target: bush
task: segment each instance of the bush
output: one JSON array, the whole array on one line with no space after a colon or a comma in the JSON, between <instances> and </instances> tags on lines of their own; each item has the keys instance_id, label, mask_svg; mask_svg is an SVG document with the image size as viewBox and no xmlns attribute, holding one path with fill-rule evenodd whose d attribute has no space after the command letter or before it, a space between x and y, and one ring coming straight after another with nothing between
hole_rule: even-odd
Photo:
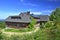
<instances>
[{"instance_id":1,"label":"bush","mask_svg":"<svg viewBox=\"0 0 60 40\"><path fill-rule=\"evenodd\" d=\"M30 29L34 28L35 23L36 25L36 20L32 17L31 16L31 21L28 27Z\"/></svg>"},{"instance_id":2,"label":"bush","mask_svg":"<svg viewBox=\"0 0 60 40\"><path fill-rule=\"evenodd\" d=\"M5 26L5 22L0 22L0 28L3 28L1 29L5 28L6 24Z\"/></svg>"},{"instance_id":3,"label":"bush","mask_svg":"<svg viewBox=\"0 0 60 40\"><path fill-rule=\"evenodd\" d=\"M55 24L51 21L50 21L45 24L46 29L45 27L48 39L49 40L55 40L57 36L56 33L57 35L57 27L53 25Z\"/></svg>"},{"instance_id":4,"label":"bush","mask_svg":"<svg viewBox=\"0 0 60 40\"><path fill-rule=\"evenodd\" d=\"M40 27L41 28L45 28L45 24L43 22Z\"/></svg>"},{"instance_id":5,"label":"bush","mask_svg":"<svg viewBox=\"0 0 60 40\"><path fill-rule=\"evenodd\" d=\"M54 26L54 25L53 21L49 21L45 24L45 28L50 28Z\"/></svg>"}]
</instances>

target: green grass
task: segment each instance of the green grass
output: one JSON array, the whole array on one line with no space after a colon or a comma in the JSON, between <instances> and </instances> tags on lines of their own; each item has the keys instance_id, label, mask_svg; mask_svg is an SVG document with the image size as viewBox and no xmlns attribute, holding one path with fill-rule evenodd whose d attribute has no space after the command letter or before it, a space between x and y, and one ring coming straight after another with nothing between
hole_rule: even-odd
<instances>
[{"instance_id":1,"label":"green grass","mask_svg":"<svg viewBox=\"0 0 60 40\"><path fill-rule=\"evenodd\" d=\"M23 29L16 29L13 28L9 29L4 29L5 32L28 32L34 30L36 28L31 29L27 28Z\"/></svg>"},{"instance_id":2,"label":"green grass","mask_svg":"<svg viewBox=\"0 0 60 40\"><path fill-rule=\"evenodd\" d=\"M2 38L2 40L4 39L5 40L9 40L7 39L12 40L47 40L47 36L45 35L47 35L45 31L44 30L46 29L39 29L37 32L30 34L18 35L13 35L9 37L6 37L7 35L4 36L0 34Z\"/></svg>"},{"instance_id":3,"label":"green grass","mask_svg":"<svg viewBox=\"0 0 60 40\"><path fill-rule=\"evenodd\" d=\"M46 29L40 29L35 33L30 34L18 35L14 35L9 38L12 40L47 40L48 37L47 36L46 32L44 30Z\"/></svg>"},{"instance_id":4,"label":"green grass","mask_svg":"<svg viewBox=\"0 0 60 40\"><path fill-rule=\"evenodd\" d=\"M57 34L57 38L55 38L55 36L54 37L52 37L52 34L50 34L51 33L49 30L49 29L46 28L40 28L37 32L31 34L24 34L24 35L12 35L11 37L6 37L0 34L2 38L3 38L4 40L8 40L9 39L9 40L53 40L53 39L60 40L60 31L58 32L58 34ZM14 30L12 29L14 31L16 32L15 28ZM9 30L8 32L12 30ZM21 32L21 31L18 31L18 32ZM59 30L60 30L60 29ZM26 31L25 32L26 32ZM53 35L54 35L54 34ZM6 36L7 36L7 35Z\"/></svg>"},{"instance_id":5,"label":"green grass","mask_svg":"<svg viewBox=\"0 0 60 40\"><path fill-rule=\"evenodd\" d=\"M5 22L0 22L0 27L1 29L5 28L6 24L5 26Z\"/></svg>"}]
</instances>

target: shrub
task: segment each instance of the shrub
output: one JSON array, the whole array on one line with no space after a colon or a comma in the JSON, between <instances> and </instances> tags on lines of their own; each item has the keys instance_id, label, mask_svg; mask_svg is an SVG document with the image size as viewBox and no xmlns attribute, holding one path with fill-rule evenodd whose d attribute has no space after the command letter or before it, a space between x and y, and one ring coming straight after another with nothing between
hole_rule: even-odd
<instances>
[{"instance_id":1,"label":"shrub","mask_svg":"<svg viewBox=\"0 0 60 40\"><path fill-rule=\"evenodd\" d=\"M45 24L43 22L40 27L41 28L45 28Z\"/></svg>"},{"instance_id":2,"label":"shrub","mask_svg":"<svg viewBox=\"0 0 60 40\"><path fill-rule=\"evenodd\" d=\"M36 20L32 17L31 16L31 21L28 28L30 29L34 28L35 23L36 25Z\"/></svg>"},{"instance_id":3,"label":"shrub","mask_svg":"<svg viewBox=\"0 0 60 40\"><path fill-rule=\"evenodd\" d=\"M5 22L0 22L0 28L5 28Z\"/></svg>"},{"instance_id":4,"label":"shrub","mask_svg":"<svg viewBox=\"0 0 60 40\"><path fill-rule=\"evenodd\" d=\"M57 27L53 25L55 24L51 21L50 21L45 24L47 36L48 38L48 40L55 40L57 36L56 37L57 30L56 32L57 28Z\"/></svg>"}]
</instances>

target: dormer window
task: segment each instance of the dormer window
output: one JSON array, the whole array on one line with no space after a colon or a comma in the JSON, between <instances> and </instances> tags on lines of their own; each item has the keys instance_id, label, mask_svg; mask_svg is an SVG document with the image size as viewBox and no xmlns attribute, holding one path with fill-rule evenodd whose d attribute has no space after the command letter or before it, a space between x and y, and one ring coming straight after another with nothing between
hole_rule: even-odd
<instances>
[{"instance_id":1,"label":"dormer window","mask_svg":"<svg viewBox=\"0 0 60 40\"><path fill-rule=\"evenodd\" d=\"M20 19L22 18L18 16L15 16L11 17L11 19Z\"/></svg>"},{"instance_id":2,"label":"dormer window","mask_svg":"<svg viewBox=\"0 0 60 40\"><path fill-rule=\"evenodd\" d=\"M41 19L38 17L33 17L36 19Z\"/></svg>"}]
</instances>

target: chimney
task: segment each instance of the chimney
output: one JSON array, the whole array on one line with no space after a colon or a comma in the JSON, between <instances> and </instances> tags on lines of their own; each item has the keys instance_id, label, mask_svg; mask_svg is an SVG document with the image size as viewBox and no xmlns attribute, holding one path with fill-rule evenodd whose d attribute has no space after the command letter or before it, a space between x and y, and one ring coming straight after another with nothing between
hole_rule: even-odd
<instances>
[{"instance_id":1,"label":"chimney","mask_svg":"<svg viewBox=\"0 0 60 40\"><path fill-rule=\"evenodd\" d=\"M28 14L26 15L30 15L30 11L25 12Z\"/></svg>"}]
</instances>

